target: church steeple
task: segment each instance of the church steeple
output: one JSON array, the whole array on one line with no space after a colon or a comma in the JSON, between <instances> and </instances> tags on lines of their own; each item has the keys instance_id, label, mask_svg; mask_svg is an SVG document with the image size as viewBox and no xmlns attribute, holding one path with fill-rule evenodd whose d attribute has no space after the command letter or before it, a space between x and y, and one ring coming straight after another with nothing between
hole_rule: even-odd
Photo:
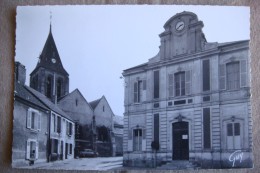
<instances>
[{"instance_id":1,"label":"church steeple","mask_svg":"<svg viewBox=\"0 0 260 173\"><path fill-rule=\"evenodd\" d=\"M30 77L30 86L35 89L44 94L48 97L54 102L55 102L61 97L69 93L69 75L63 66L53 37L52 30L52 25L50 21L50 28L48 36L42 51L39 57L38 63L37 64L34 70L31 72Z\"/></svg>"}]
</instances>

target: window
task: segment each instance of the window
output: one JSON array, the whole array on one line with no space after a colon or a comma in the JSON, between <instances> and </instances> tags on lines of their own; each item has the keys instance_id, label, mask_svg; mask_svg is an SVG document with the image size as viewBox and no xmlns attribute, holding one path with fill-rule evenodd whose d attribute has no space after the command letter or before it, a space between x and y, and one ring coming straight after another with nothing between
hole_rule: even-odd
<instances>
[{"instance_id":1,"label":"window","mask_svg":"<svg viewBox=\"0 0 260 173\"><path fill-rule=\"evenodd\" d=\"M236 122L236 123L231 122L233 123L228 123L227 126L227 149L241 149L241 138L240 134L241 136L240 127L240 123Z\"/></svg>"},{"instance_id":2,"label":"window","mask_svg":"<svg viewBox=\"0 0 260 173\"><path fill-rule=\"evenodd\" d=\"M51 98L51 94L52 82L52 77L50 76L48 76L46 80L46 91L45 95L49 98Z\"/></svg>"},{"instance_id":3,"label":"window","mask_svg":"<svg viewBox=\"0 0 260 173\"><path fill-rule=\"evenodd\" d=\"M133 150L136 151L141 151L142 149L142 129L134 129L133 134Z\"/></svg>"},{"instance_id":4,"label":"window","mask_svg":"<svg viewBox=\"0 0 260 173\"><path fill-rule=\"evenodd\" d=\"M69 154L72 154L72 148L73 150L72 145L73 144L70 144L70 147Z\"/></svg>"},{"instance_id":5,"label":"window","mask_svg":"<svg viewBox=\"0 0 260 173\"><path fill-rule=\"evenodd\" d=\"M72 134L72 123L71 123L67 121L66 124L66 131L67 135L71 136Z\"/></svg>"},{"instance_id":6,"label":"window","mask_svg":"<svg viewBox=\"0 0 260 173\"><path fill-rule=\"evenodd\" d=\"M246 60L242 60L240 61L232 62L225 64L220 64L219 69L219 88L223 90L225 89L229 90L233 90L238 89L241 87L246 87L247 85L247 62Z\"/></svg>"},{"instance_id":7,"label":"window","mask_svg":"<svg viewBox=\"0 0 260 173\"><path fill-rule=\"evenodd\" d=\"M103 113L105 110L105 106L103 106Z\"/></svg>"},{"instance_id":8,"label":"window","mask_svg":"<svg viewBox=\"0 0 260 173\"><path fill-rule=\"evenodd\" d=\"M160 122L159 118L159 114L154 114L154 141L158 141L159 143L159 120Z\"/></svg>"},{"instance_id":9,"label":"window","mask_svg":"<svg viewBox=\"0 0 260 173\"><path fill-rule=\"evenodd\" d=\"M177 74L176 72L174 76L175 80L175 96L181 96L185 95L185 72L178 72Z\"/></svg>"},{"instance_id":10,"label":"window","mask_svg":"<svg viewBox=\"0 0 260 173\"><path fill-rule=\"evenodd\" d=\"M57 82L57 98L60 98L62 95L62 79L59 78Z\"/></svg>"},{"instance_id":11,"label":"window","mask_svg":"<svg viewBox=\"0 0 260 173\"><path fill-rule=\"evenodd\" d=\"M189 70L186 71L178 72L174 74L169 74L168 85L169 93L169 97L176 96L180 96L187 95L191 94L191 71Z\"/></svg>"},{"instance_id":12,"label":"window","mask_svg":"<svg viewBox=\"0 0 260 173\"><path fill-rule=\"evenodd\" d=\"M40 112L31 108L29 108L27 114L27 128L34 130L40 130L41 128L41 114L39 113Z\"/></svg>"},{"instance_id":13,"label":"window","mask_svg":"<svg viewBox=\"0 0 260 173\"><path fill-rule=\"evenodd\" d=\"M227 88L228 90L239 89L240 87L240 77L239 66L239 62L231 62L226 65L227 81Z\"/></svg>"},{"instance_id":14,"label":"window","mask_svg":"<svg viewBox=\"0 0 260 173\"><path fill-rule=\"evenodd\" d=\"M141 95L142 81L138 81L134 83L134 102L137 103L141 102Z\"/></svg>"},{"instance_id":15,"label":"window","mask_svg":"<svg viewBox=\"0 0 260 173\"><path fill-rule=\"evenodd\" d=\"M159 71L157 70L158 71L154 71L154 97L155 99L159 98Z\"/></svg>"},{"instance_id":16,"label":"window","mask_svg":"<svg viewBox=\"0 0 260 173\"><path fill-rule=\"evenodd\" d=\"M203 60L203 65L202 63L203 67L203 91L207 91L210 90L210 61L208 60Z\"/></svg>"},{"instance_id":17,"label":"window","mask_svg":"<svg viewBox=\"0 0 260 173\"><path fill-rule=\"evenodd\" d=\"M28 139L27 142L26 158L30 160L34 160L38 159L38 142L36 140L32 139Z\"/></svg>"},{"instance_id":18,"label":"window","mask_svg":"<svg viewBox=\"0 0 260 173\"><path fill-rule=\"evenodd\" d=\"M210 108L204 108L203 111L203 139L204 139L203 141L204 149L210 149L211 147L211 121L210 112Z\"/></svg>"},{"instance_id":19,"label":"window","mask_svg":"<svg viewBox=\"0 0 260 173\"><path fill-rule=\"evenodd\" d=\"M57 116L57 133L61 133L61 117L59 116Z\"/></svg>"},{"instance_id":20,"label":"window","mask_svg":"<svg viewBox=\"0 0 260 173\"><path fill-rule=\"evenodd\" d=\"M51 119L51 131L57 133L61 133L62 129L61 125L62 121L61 123L61 117L53 113L52 112Z\"/></svg>"}]
</instances>

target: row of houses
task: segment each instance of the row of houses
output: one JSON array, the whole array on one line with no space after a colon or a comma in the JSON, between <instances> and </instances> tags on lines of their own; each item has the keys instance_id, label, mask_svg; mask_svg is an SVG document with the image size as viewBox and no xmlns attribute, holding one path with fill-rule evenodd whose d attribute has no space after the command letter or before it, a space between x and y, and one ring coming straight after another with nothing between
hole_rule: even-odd
<instances>
[{"instance_id":1,"label":"row of houses","mask_svg":"<svg viewBox=\"0 0 260 173\"><path fill-rule=\"evenodd\" d=\"M80 156L80 152L87 148L99 153L99 156L108 156L123 155L122 146L123 124L122 118L114 114L105 96L91 102L87 101L78 89L69 93L69 75L63 67L57 48L55 44L50 25L50 31L48 37L38 61L37 65L30 75L30 86L25 85L26 77L26 69L24 65L19 62L15 62L15 79L14 102L13 135L13 146L12 163L14 167L43 162L76 158Z\"/></svg>"}]
</instances>

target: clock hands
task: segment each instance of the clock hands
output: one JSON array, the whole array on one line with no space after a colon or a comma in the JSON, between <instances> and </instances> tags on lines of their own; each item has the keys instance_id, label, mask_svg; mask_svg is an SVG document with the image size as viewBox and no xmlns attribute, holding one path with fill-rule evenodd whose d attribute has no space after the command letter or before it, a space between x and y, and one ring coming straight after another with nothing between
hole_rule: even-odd
<instances>
[{"instance_id":1,"label":"clock hands","mask_svg":"<svg viewBox=\"0 0 260 173\"><path fill-rule=\"evenodd\" d=\"M181 24L176 28L178 29L184 25L183 23Z\"/></svg>"}]
</instances>

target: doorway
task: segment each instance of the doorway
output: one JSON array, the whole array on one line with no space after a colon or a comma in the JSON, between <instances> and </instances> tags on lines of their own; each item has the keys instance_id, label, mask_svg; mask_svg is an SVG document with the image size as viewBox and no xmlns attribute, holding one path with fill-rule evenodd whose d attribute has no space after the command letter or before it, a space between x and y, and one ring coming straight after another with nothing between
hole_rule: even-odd
<instances>
[{"instance_id":1,"label":"doorway","mask_svg":"<svg viewBox=\"0 0 260 173\"><path fill-rule=\"evenodd\" d=\"M188 160L189 158L189 126L188 122L184 122L180 121L182 122L177 122L172 124L172 146L173 150L172 157L173 160Z\"/></svg>"}]
</instances>

